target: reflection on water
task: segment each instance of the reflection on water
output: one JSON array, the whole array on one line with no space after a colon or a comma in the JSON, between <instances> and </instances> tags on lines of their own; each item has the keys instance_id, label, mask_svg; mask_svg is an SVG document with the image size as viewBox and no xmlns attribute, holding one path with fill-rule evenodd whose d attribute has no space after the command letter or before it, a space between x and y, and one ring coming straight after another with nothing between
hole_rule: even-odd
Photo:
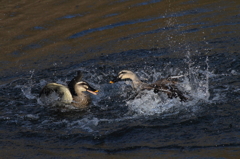
<instances>
[{"instance_id":1,"label":"reflection on water","mask_svg":"<svg viewBox=\"0 0 240 159\"><path fill-rule=\"evenodd\" d=\"M1 15L1 19L5 22L2 28L3 31L1 48L2 47L1 59L9 62L1 68L1 72L6 76L9 72L21 74L20 71L16 72L11 69L20 67L23 70L47 68L55 62L55 59L61 57L58 61L66 61L61 65L64 66L71 62L79 62L99 56L127 50L132 49L139 49L162 48L175 46L185 48L187 43L197 41L213 42L216 38L234 35L229 39L233 44L237 42L231 40L237 37L233 34L238 31L233 26L239 24L238 17L237 1L232 1L232 3L226 3L222 2L215 8L216 1L198 3L189 1L181 1L177 2L169 1L144 1L146 2L134 1L102 2L96 3L92 1L76 2L72 1L70 2L66 1L58 2L53 1L43 2L26 2L13 1L5 3L2 7L5 13ZM175 50L171 50L172 54L176 53L178 57L183 54ZM105 16L117 13L119 13L115 16ZM74 37L73 41L68 39ZM84 52L88 53L82 56ZM218 34L220 30L221 34Z\"/></svg>"},{"instance_id":2,"label":"reflection on water","mask_svg":"<svg viewBox=\"0 0 240 159\"><path fill-rule=\"evenodd\" d=\"M1 74L0 87L0 107L1 155L5 158L29 158L33 157L80 158L105 158L124 157L133 158L145 156L151 158L194 158L237 158L239 147L239 111L238 107L240 90L239 83L240 68L238 38L239 10L240 2L236 0L228 2L216 0L212 1L165 0L103 1L51 1L4 1L0 7L2 11L0 19L3 23L1 27L1 37L0 70ZM42 87L49 82L54 82L65 84L74 76L77 70L83 71L84 79L100 91L98 96L91 96L93 101L89 109L83 111L70 106L59 107L54 105L45 105L38 102L38 95ZM143 82L151 83L160 78L165 78L172 75L183 75L178 86L181 90L185 91L190 101L183 103L176 99L167 99L165 94L156 94L151 91L144 91L137 95L135 91L129 86L130 81L123 81L112 85L107 82L122 69L134 70Z\"/></svg>"}]
</instances>

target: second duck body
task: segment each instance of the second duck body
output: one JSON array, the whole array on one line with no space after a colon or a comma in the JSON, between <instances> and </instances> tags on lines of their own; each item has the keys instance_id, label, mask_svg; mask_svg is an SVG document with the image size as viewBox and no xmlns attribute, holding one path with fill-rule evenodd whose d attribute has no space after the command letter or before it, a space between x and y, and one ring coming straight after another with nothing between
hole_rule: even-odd
<instances>
[{"instance_id":1,"label":"second duck body","mask_svg":"<svg viewBox=\"0 0 240 159\"><path fill-rule=\"evenodd\" d=\"M140 90L145 90L143 89L149 90L153 89L155 93L159 92L163 92L167 94L169 98L175 98L179 97L181 101L187 101L187 99L181 91L177 88L176 84L177 82L171 78L163 79L159 80L154 83L150 84L145 83L140 80L136 74L131 71L127 70L123 70L119 72L117 77L116 77L109 83L114 83L124 79L128 79L132 80L133 84L133 88Z\"/></svg>"}]
</instances>

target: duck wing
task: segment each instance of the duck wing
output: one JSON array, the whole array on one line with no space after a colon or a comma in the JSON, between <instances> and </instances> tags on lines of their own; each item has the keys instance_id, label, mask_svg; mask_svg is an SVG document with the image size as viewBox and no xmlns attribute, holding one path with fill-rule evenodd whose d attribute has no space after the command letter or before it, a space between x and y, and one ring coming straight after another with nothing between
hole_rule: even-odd
<instances>
[{"instance_id":1,"label":"duck wing","mask_svg":"<svg viewBox=\"0 0 240 159\"><path fill-rule=\"evenodd\" d=\"M167 79L162 79L158 80L154 83L153 84L158 85L162 85L162 84L166 85L170 85L168 84L173 85L178 83L177 79L173 78L175 79L171 78L165 78Z\"/></svg>"},{"instance_id":2,"label":"duck wing","mask_svg":"<svg viewBox=\"0 0 240 159\"><path fill-rule=\"evenodd\" d=\"M43 95L47 96L54 92L55 92L59 95L60 99L64 94L64 91L63 90L68 88L64 88L66 87L60 84L55 83L51 83L47 84L47 85L43 87L44 88L40 91L39 96L40 97Z\"/></svg>"},{"instance_id":3,"label":"duck wing","mask_svg":"<svg viewBox=\"0 0 240 159\"><path fill-rule=\"evenodd\" d=\"M179 97L181 101L186 102L188 98L186 98L183 94L183 92L178 89L175 85L171 85L170 88L170 92L172 92L168 94L169 98L175 97L173 98L175 98Z\"/></svg>"},{"instance_id":4,"label":"duck wing","mask_svg":"<svg viewBox=\"0 0 240 159\"><path fill-rule=\"evenodd\" d=\"M153 90L154 88L154 93L163 92L167 94L169 98L173 99L172 98L174 97L175 98L179 97L181 101L187 101L187 98L182 94L184 93L180 91L175 84L175 82L174 81L170 81L163 79L165 80L158 81L148 86L152 87Z\"/></svg>"},{"instance_id":5,"label":"duck wing","mask_svg":"<svg viewBox=\"0 0 240 159\"><path fill-rule=\"evenodd\" d=\"M39 98L40 97L44 95L47 96L55 91L54 90L54 89L47 87L47 85L43 87L39 94Z\"/></svg>"},{"instance_id":6,"label":"duck wing","mask_svg":"<svg viewBox=\"0 0 240 159\"><path fill-rule=\"evenodd\" d=\"M166 78L158 80L154 83L153 84L159 85L163 84L167 85L171 84L169 85L174 85L178 83L178 79L184 76L182 75L178 75L180 76L170 76Z\"/></svg>"}]
</instances>

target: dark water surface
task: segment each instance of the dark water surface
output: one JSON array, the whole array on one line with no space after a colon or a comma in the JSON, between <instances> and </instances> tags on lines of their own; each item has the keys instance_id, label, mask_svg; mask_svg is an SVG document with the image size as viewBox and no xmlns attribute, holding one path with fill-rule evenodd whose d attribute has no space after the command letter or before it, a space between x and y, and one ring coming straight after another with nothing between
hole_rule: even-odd
<instances>
[{"instance_id":1,"label":"dark water surface","mask_svg":"<svg viewBox=\"0 0 240 159\"><path fill-rule=\"evenodd\" d=\"M240 58L239 50L240 34L240 0L227 1L221 0L153 0L79 1L69 0L54 1L2 0L0 7L0 66L0 134L0 154L2 158L134 158L238 158L240 151ZM64 84L75 76L77 70L81 70L84 74L84 79L100 91L97 96L91 96L93 101L88 110L83 111L69 106L59 107L52 105L44 105L38 100L38 95L42 87L48 82L56 82ZM187 92L188 102L182 103L177 99L167 99L165 94L155 94L151 91L142 91L139 96L134 96L135 92L131 89L129 81L123 81L112 85L108 83L121 69L128 69L133 71L145 82L151 83L158 79L174 75L184 75L178 87Z\"/></svg>"}]
</instances>

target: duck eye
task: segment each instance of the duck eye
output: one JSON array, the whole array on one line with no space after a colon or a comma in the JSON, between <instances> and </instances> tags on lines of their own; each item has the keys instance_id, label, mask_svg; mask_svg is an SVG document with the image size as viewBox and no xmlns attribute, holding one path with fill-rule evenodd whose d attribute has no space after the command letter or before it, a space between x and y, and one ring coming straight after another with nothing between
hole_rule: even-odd
<instances>
[{"instance_id":1,"label":"duck eye","mask_svg":"<svg viewBox=\"0 0 240 159\"><path fill-rule=\"evenodd\" d=\"M122 74L128 73L126 72L120 72L119 75Z\"/></svg>"},{"instance_id":2,"label":"duck eye","mask_svg":"<svg viewBox=\"0 0 240 159\"><path fill-rule=\"evenodd\" d=\"M121 79L123 76L123 74L121 74L117 77Z\"/></svg>"},{"instance_id":3,"label":"duck eye","mask_svg":"<svg viewBox=\"0 0 240 159\"><path fill-rule=\"evenodd\" d=\"M125 74L127 73L125 72L120 72L118 76L120 78Z\"/></svg>"}]
</instances>

